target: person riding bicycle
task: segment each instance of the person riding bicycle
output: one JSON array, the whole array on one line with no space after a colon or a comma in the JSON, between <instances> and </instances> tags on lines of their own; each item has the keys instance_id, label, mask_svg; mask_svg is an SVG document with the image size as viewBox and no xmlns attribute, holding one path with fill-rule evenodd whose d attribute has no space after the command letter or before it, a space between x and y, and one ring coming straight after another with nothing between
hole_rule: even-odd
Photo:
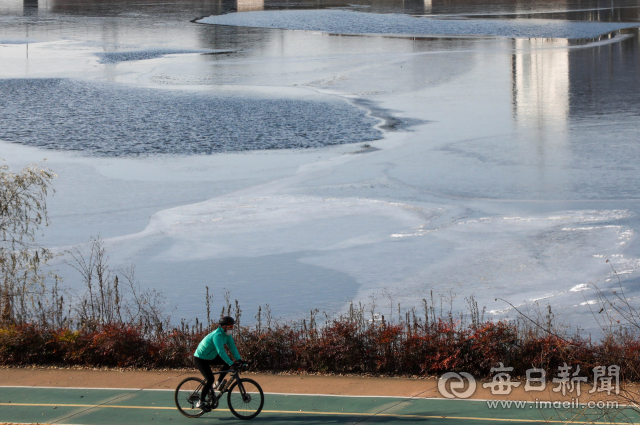
<instances>
[{"instance_id":1,"label":"person riding bicycle","mask_svg":"<svg viewBox=\"0 0 640 425\"><path fill-rule=\"evenodd\" d=\"M226 383L225 377L234 362L230 359L225 350L225 344L230 350L232 355L236 361L235 364L240 363L242 360L231 335L235 321L232 317L226 316L219 320L219 327L214 331L205 336L199 344L194 354L194 363L206 380L200 395L200 400L195 407L200 408L206 408L205 398L212 387L222 392ZM214 383L214 376L211 367L213 365L222 365L220 376L218 381Z\"/></svg>"}]
</instances>

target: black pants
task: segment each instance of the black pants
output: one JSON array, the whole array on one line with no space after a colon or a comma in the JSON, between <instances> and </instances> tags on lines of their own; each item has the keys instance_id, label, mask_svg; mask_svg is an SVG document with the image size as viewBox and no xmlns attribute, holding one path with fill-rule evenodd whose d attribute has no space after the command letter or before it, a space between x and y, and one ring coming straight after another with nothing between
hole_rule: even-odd
<instances>
[{"instance_id":1,"label":"black pants","mask_svg":"<svg viewBox=\"0 0 640 425\"><path fill-rule=\"evenodd\" d=\"M219 380L222 381L226 375L229 369L229 367L225 361L219 356L217 356L211 360L207 360L199 358L194 355L194 363L205 379L205 384L203 388L202 392L200 396L202 402L211 389L214 383L214 376L212 371L211 366L217 365L221 365L224 367L219 370L221 371L220 375Z\"/></svg>"}]
</instances>

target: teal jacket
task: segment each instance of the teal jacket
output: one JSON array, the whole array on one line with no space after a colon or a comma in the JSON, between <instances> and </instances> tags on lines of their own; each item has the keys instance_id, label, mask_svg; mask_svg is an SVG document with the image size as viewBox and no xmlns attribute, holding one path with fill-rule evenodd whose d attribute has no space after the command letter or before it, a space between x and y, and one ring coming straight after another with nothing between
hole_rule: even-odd
<instances>
[{"instance_id":1,"label":"teal jacket","mask_svg":"<svg viewBox=\"0 0 640 425\"><path fill-rule=\"evenodd\" d=\"M207 335L199 344L194 354L194 356L204 360L211 360L219 355L228 365L232 365L233 361L229 357L226 352L224 346L227 345L236 360L240 360L241 359L231 335L227 335L225 331L220 326L219 328Z\"/></svg>"}]
</instances>

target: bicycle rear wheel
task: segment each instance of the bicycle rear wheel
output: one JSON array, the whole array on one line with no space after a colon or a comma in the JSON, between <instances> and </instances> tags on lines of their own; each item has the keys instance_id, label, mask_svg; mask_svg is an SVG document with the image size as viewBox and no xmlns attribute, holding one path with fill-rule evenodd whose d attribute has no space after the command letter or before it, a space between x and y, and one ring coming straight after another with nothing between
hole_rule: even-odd
<instances>
[{"instance_id":1,"label":"bicycle rear wheel","mask_svg":"<svg viewBox=\"0 0 640 425\"><path fill-rule=\"evenodd\" d=\"M228 406L233 414L240 419L248 420L257 416L263 408L264 402L264 395L260 386L254 380L242 378L234 382L228 393Z\"/></svg>"},{"instance_id":2,"label":"bicycle rear wheel","mask_svg":"<svg viewBox=\"0 0 640 425\"><path fill-rule=\"evenodd\" d=\"M202 416L205 413L202 409L195 407L199 400L204 381L198 378L190 377L182 381L176 388L174 398L176 406L182 414L190 418L194 418Z\"/></svg>"}]
</instances>

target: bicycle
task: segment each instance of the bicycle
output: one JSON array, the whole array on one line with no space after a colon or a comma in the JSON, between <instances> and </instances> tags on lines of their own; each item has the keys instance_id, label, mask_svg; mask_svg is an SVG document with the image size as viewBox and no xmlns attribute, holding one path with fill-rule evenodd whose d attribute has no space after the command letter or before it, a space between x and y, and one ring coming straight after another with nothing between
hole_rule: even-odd
<instances>
[{"instance_id":1,"label":"bicycle","mask_svg":"<svg viewBox=\"0 0 640 425\"><path fill-rule=\"evenodd\" d=\"M219 401L226 392L229 410L239 419L247 420L255 418L263 408L264 402L264 393L258 383L250 379L240 377L240 372L248 367L252 362L244 362L228 372L229 379L223 390L217 392L213 387L205 398L207 409L196 408L204 384L204 380L197 377L189 377L180 382L176 388L174 397L176 406L183 415L190 418L198 418L208 411L216 409L219 405ZM217 382L221 372L217 372L213 374Z\"/></svg>"}]
</instances>

